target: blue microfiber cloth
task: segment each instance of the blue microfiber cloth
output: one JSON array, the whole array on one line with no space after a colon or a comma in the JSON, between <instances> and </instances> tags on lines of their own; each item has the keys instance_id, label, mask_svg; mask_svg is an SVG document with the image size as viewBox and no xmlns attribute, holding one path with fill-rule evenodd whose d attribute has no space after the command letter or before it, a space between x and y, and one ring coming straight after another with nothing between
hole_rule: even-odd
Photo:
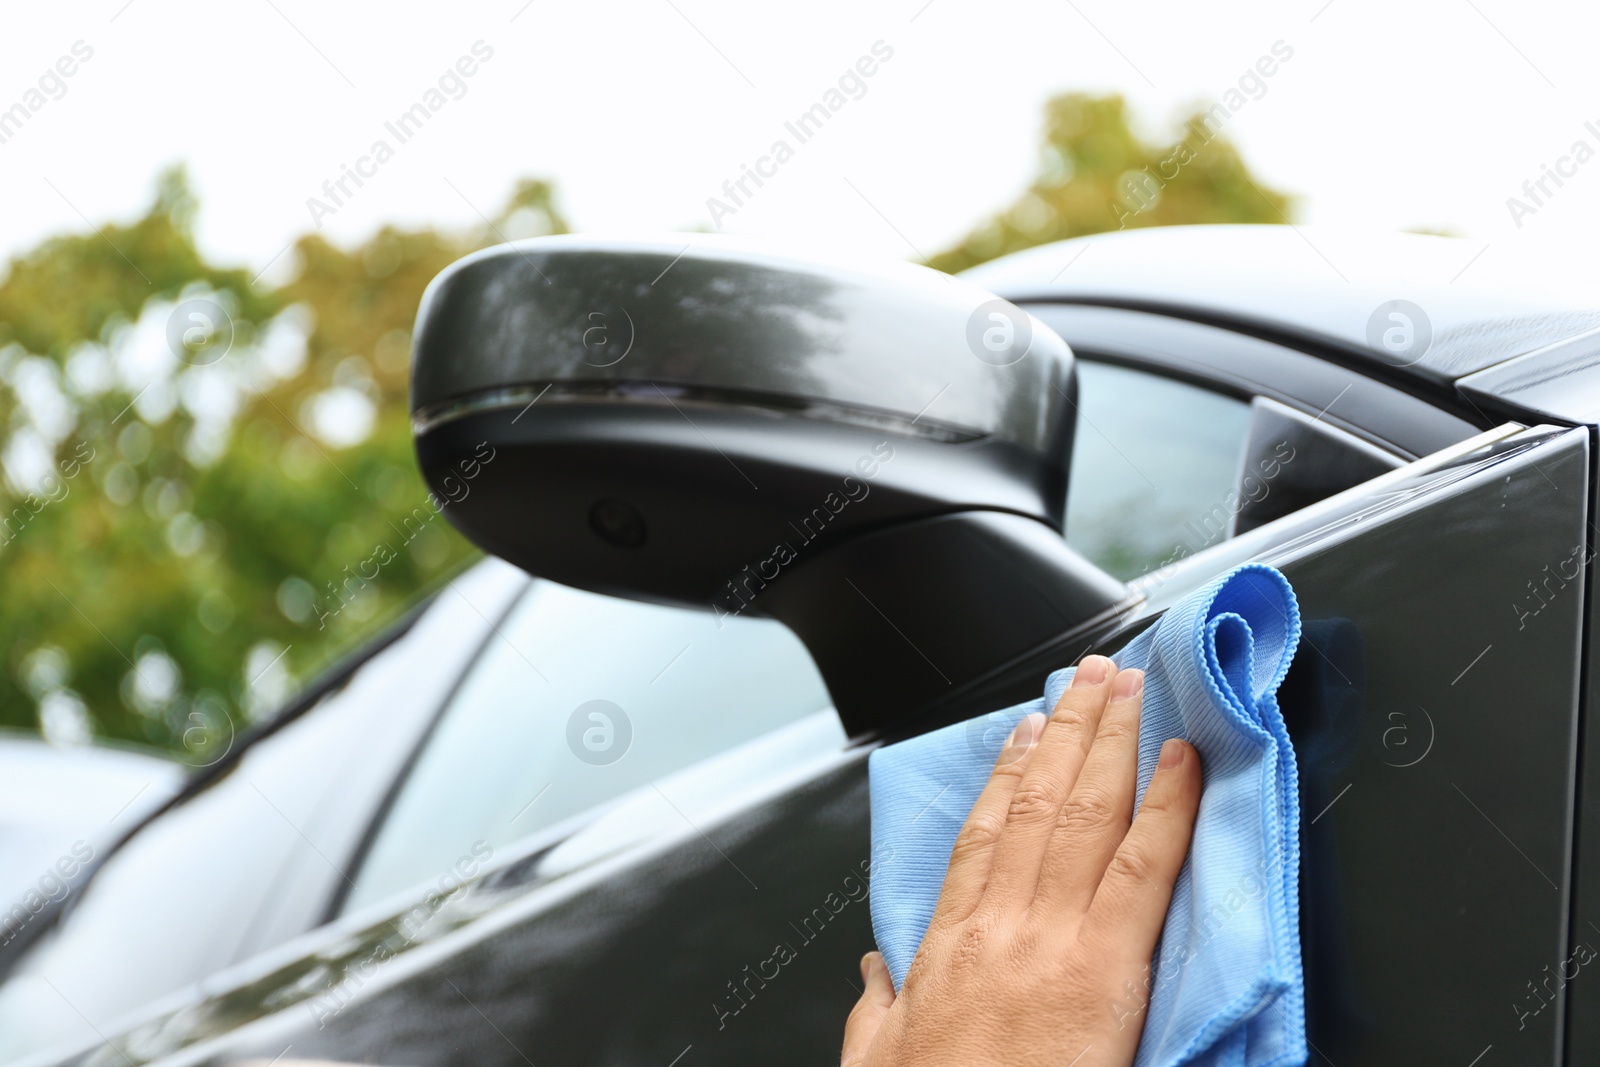
<instances>
[{"instance_id":1,"label":"blue microfiber cloth","mask_svg":"<svg viewBox=\"0 0 1600 1067\"><path fill-rule=\"evenodd\" d=\"M1129 986L1121 1013L1132 1025L1145 1024L1136 1066L1294 1067L1307 1061L1302 962L1298 920L1299 804L1295 754L1275 698L1301 634L1295 593L1280 571L1253 563L1238 568L1179 602L1114 657L1119 666L1145 669L1136 794L1142 800L1164 740L1175 736L1189 739L1203 759L1203 795L1189 855L1178 878L1146 988ZM954 841L1013 726L1031 711L1050 713L1071 680L1071 668L1050 674L1042 698L874 751L869 762L873 854L871 912L876 938L898 991L933 914Z\"/></svg>"}]
</instances>

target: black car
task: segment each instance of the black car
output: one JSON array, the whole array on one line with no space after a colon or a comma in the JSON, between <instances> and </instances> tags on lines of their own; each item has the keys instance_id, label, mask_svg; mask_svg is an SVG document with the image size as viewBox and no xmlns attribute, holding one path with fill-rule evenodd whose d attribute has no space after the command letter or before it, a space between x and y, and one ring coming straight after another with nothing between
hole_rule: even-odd
<instances>
[{"instance_id":1,"label":"black car","mask_svg":"<svg viewBox=\"0 0 1600 1067\"><path fill-rule=\"evenodd\" d=\"M492 554L230 751L0 948L0 1047L7 1062L109 1064L320 1060L396 1064L811 1064L833 1062L870 934L866 755L874 746L1037 695L1044 674L1094 649L1112 653L1178 598L1246 559L1273 563L1295 584L1306 632L1280 699L1299 755L1302 924L1313 1062L1352 1064L1600 1063L1600 750L1592 730L1594 436L1600 420L1600 310L1533 277L1520 287L1474 285L1459 242L1416 236L1360 240L1281 227L1202 227L1089 237L1012 256L955 279L912 267L845 268L727 240L547 238L492 249L456 264L430 287L416 329L412 402L419 460L445 517Z\"/></svg>"}]
</instances>

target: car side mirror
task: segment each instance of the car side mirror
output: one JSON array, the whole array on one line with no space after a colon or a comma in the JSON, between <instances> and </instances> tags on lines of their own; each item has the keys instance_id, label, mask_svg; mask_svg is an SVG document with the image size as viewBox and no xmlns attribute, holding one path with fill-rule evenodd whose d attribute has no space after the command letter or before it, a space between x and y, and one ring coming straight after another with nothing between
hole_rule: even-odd
<instances>
[{"instance_id":1,"label":"car side mirror","mask_svg":"<svg viewBox=\"0 0 1600 1067\"><path fill-rule=\"evenodd\" d=\"M823 263L726 238L684 235L658 241L561 236L498 246L460 260L435 279L423 298L415 333L411 407L419 465L453 525L482 548L544 578L598 592L705 609L723 618L747 614L777 618L795 631L812 652L851 736L870 734L932 709L982 708L1007 663L1127 605L1127 589L1065 546L1061 533L1075 413L1073 357L1062 339L1028 313L961 280L903 263L872 269Z\"/></svg>"}]
</instances>

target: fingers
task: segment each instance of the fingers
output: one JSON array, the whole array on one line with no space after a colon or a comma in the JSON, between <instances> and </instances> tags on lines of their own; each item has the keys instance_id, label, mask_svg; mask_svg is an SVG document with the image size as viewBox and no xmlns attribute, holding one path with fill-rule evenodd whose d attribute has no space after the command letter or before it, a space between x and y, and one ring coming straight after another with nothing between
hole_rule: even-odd
<instances>
[{"instance_id":1,"label":"fingers","mask_svg":"<svg viewBox=\"0 0 1600 1067\"><path fill-rule=\"evenodd\" d=\"M941 894L932 922L961 921L971 914L988 881L994 847L1000 837L1014 790L1024 771L1030 754L1048 721L1042 713L1032 713L1017 724L1001 752L991 775L955 841Z\"/></svg>"},{"instance_id":2,"label":"fingers","mask_svg":"<svg viewBox=\"0 0 1600 1067\"><path fill-rule=\"evenodd\" d=\"M1139 728L1144 675L1139 669L1122 669L1115 675L1091 748L1069 796L1061 808L1042 863L1034 901L1051 910L1066 908L1079 915L1087 909L1115 852L1127 834L1132 819L1137 777Z\"/></svg>"},{"instance_id":3,"label":"fingers","mask_svg":"<svg viewBox=\"0 0 1600 1067\"><path fill-rule=\"evenodd\" d=\"M1163 745L1157 767L1132 825L1110 862L1085 919L1085 932L1103 945L1114 945L1138 959L1149 960L1163 924L1176 880L1188 850L1201 796L1201 769L1198 755L1189 743L1173 737Z\"/></svg>"},{"instance_id":4,"label":"fingers","mask_svg":"<svg viewBox=\"0 0 1600 1067\"><path fill-rule=\"evenodd\" d=\"M840 1067L850 1067L864 1059L895 999L895 994L885 961L881 954L874 950L862 958L861 967L864 992L847 1019Z\"/></svg>"},{"instance_id":5,"label":"fingers","mask_svg":"<svg viewBox=\"0 0 1600 1067\"><path fill-rule=\"evenodd\" d=\"M996 906L1026 906L1032 899L1046 849L1055 826L1058 813L1078 777L1099 724L1116 671L1112 661L1102 656L1089 656L1080 663L1071 684L1058 703L1010 797L1004 829L995 847L987 886Z\"/></svg>"}]
</instances>

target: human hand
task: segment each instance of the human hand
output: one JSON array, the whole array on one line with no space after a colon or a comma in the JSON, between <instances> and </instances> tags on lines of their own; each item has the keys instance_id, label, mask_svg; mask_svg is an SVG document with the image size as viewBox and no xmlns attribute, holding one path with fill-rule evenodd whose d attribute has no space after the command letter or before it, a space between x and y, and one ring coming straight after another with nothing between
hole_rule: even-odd
<instances>
[{"instance_id":1,"label":"human hand","mask_svg":"<svg viewBox=\"0 0 1600 1067\"><path fill-rule=\"evenodd\" d=\"M1167 740L1136 818L1134 808L1143 671L1118 669L1109 658L1086 657L1049 719L1035 712L1017 725L956 841L935 914L897 997L882 956L874 951L861 961L866 990L845 1024L843 1067L1125 1067L1133 1062L1142 1028L1150 962L1191 836L1202 790L1198 753L1182 739Z\"/></svg>"}]
</instances>

